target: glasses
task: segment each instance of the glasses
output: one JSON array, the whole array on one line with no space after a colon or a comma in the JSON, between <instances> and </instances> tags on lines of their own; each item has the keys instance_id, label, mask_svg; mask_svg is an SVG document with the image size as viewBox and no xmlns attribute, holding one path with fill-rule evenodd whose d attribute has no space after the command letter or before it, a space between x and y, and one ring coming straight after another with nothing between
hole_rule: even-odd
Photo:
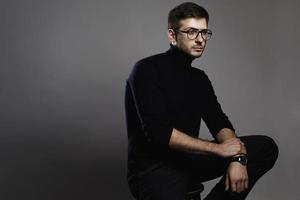
<instances>
[{"instance_id":1,"label":"glasses","mask_svg":"<svg viewBox=\"0 0 300 200\"><path fill-rule=\"evenodd\" d=\"M206 41L210 39L212 35L212 31L209 29L201 29L201 30L193 28L191 28L186 31L180 30L176 30L176 32L182 32L187 34L188 39L192 40L196 39L199 35L201 32L201 36L205 41L206 39Z\"/></svg>"}]
</instances>

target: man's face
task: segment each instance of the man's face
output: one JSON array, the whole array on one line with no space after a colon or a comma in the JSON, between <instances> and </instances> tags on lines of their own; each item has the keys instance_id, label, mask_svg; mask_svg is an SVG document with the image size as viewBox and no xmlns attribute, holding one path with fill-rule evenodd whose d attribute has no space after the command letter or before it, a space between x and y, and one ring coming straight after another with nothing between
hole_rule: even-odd
<instances>
[{"instance_id":1,"label":"man's face","mask_svg":"<svg viewBox=\"0 0 300 200\"><path fill-rule=\"evenodd\" d=\"M202 54L205 48L206 42L202 37L200 32L197 38L192 40L188 38L186 33L181 32L177 32L176 45L177 46L185 52L192 56L192 57L199 58ZM186 31L192 28L200 30L205 29L207 29L207 22L205 18L186 18L188 19L180 20L180 26L179 30L184 31Z\"/></svg>"}]
</instances>

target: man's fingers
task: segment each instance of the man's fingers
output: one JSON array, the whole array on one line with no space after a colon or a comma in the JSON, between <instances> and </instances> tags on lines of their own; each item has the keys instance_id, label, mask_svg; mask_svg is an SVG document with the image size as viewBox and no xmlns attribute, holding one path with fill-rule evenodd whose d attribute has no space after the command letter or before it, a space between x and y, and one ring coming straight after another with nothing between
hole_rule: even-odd
<instances>
[{"instance_id":1,"label":"man's fingers","mask_svg":"<svg viewBox=\"0 0 300 200\"><path fill-rule=\"evenodd\" d=\"M236 183L237 187L236 192L239 193L241 192L242 188L242 183L243 182L239 181Z\"/></svg>"},{"instance_id":2,"label":"man's fingers","mask_svg":"<svg viewBox=\"0 0 300 200\"><path fill-rule=\"evenodd\" d=\"M229 188L229 178L228 174L226 174L225 185L225 190L227 191Z\"/></svg>"},{"instance_id":3,"label":"man's fingers","mask_svg":"<svg viewBox=\"0 0 300 200\"><path fill-rule=\"evenodd\" d=\"M245 180L245 189L248 189L249 185L249 181L248 180L249 179Z\"/></svg>"},{"instance_id":4,"label":"man's fingers","mask_svg":"<svg viewBox=\"0 0 300 200\"><path fill-rule=\"evenodd\" d=\"M233 192L241 193L241 192L245 191L248 187L248 180L244 181L231 181L230 184L232 193ZM230 179L226 179L225 183L228 180ZM226 191L227 189L227 183L226 185Z\"/></svg>"},{"instance_id":5,"label":"man's fingers","mask_svg":"<svg viewBox=\"0 0 300 200\"><path fill-rule=\"evenodd\" d=\"M221 144L221 146L223 150L221 153L222 156L226 157L233 156L239 154L247 154L245 145L244 144L239 138L232 138L225 141L225 142Z\"/></svg>"},{"instance_id":6,"label":"man's fingers","mask_svg":"<svg viewBox=\"0 0 300 200\"><path fill-rule=\"evenodd\" d=\"M232 181L231 182L230 186L231 184L231 190L232 192L236 192L237 189L236 182Z\"/></svg>"},{"instance_id":7,"label":"man's fingers","mask_svg":"<svg viewBox=\"0 0 300 200\"><path fill-rule=\"evenodd\" d=\"M245 182L243 181L241 181L241 185L240 183L241 187L239 192L243 192L245 189Z\"/></svg>"},{"instance_id":8,"label":"man's fingers","mask_svg":"<svg viewBox=\"0 0 300 200\"><path fill-rule=\"evenodd\" d=\"M241 182L241 187L240 192L242 192L248 189L248 183L249 185L248 180L249 179L246 179Z\"/></svg>"}]
</instances>

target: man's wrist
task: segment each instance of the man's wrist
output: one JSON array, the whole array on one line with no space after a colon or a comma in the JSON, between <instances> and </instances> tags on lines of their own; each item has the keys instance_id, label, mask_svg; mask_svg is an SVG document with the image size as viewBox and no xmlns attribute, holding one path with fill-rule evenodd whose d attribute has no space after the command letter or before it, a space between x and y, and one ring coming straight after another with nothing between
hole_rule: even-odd
<instances>
[{"instance_id":1,"label":"man's wrist","mask_svg":"<svg viewBox=\"0 0 300 200\"><path fill-rule=\"evenodd\" d=\"M207 151L213 154L218 154L219 151L218 144L213 142L208 142L207 148L208 147Z\"/></svg>"},{"instance_id":2,"label":"man's wrist","mask_svg":"<svg viewBox=\"0 0 300 200\"><path fill-rule=\"evenodd\" d=\"M229 158L229 161L232 162L239 162L241 164L245 166L246 164L247 166L248 160L247 155L245 154L239 154L234 156L233 156Z\"/></svg>"},{"instance_id":3,"label":"man's wrist","mask_svg":"<svg viewBox=\"0 0 300 200\"><path fill-rule=\"evenodd\" d=\"M244 153L240 153L238 154L237 154L231 157L233 157L246 156L248 155Z\"/></svg>"}]
</instances>

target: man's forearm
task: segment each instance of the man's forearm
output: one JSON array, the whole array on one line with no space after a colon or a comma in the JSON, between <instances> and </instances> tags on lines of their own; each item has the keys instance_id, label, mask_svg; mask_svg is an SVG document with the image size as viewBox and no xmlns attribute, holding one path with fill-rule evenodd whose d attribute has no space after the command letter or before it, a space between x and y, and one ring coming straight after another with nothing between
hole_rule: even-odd
<instances>
[{"instance_id":1,"label":"man's forearm","mask_svg":"<svg viewBox=\"0 0 300 200\"><path fill-rule=\"evenodd\" d=\"M237 137L233 130L232 130L228 128L224 128L222 129L218 132L216 136L216 140L220 143L222 143L226 140L231 138L235 138Z\"/></svg>"},{"instance_id":2,"label":"man's forearm","mask_svg":"<svg viewBox=\"0 0 300 200\"><path fill-rule=\"evenodd\" d=\"M198 154L215 154L217 150L217 144L214 143L203 139L197 138L195 138L184 133L174 128L173 129L172 134L169 143L169 147L172 149Z\"/></svg>"}]
</instances>

